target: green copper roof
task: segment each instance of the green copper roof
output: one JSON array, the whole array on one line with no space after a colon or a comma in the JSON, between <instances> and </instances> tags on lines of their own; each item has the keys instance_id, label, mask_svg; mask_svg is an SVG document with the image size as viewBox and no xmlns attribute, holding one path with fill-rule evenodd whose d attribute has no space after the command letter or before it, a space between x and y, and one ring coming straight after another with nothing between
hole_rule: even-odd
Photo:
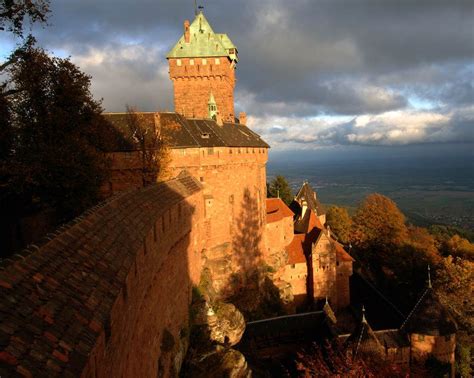
<instances>
[{"instance_id":1,"label":"green copper roof","mask_svg":"<svg viewBox=\"0 0 474 378\"><path fill-rule=\"evenodd\" d=\"M210 98L208 102L209 105L213 105L217 103L216 102L212 92L210 94Z\"/></svg>"},{"instance_id":2,"label":"green copper roof","mask_svg":"<svg viewBox=\"0 0 474 378\"><path fill-rule=\"evenodd\" d=\"M216 34L208 22L203 13L199 13L191 24L190 27L190 42L186 44L184 34L183 34L177 43L168 54L166 58L186 58L227 56L232 60L237 61L237 49L230 39L226 34Z\"/></svg>"}]
</instances>

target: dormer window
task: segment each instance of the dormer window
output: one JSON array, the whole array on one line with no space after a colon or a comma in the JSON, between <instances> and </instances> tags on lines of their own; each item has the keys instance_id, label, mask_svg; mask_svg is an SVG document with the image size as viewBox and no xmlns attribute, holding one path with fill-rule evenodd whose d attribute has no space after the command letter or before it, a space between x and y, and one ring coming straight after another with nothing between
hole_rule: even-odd
<instances>
[{"instance_id":1,"label":"dormer window","mask_svg":"<svg viewBox=\"0 0 474 378\"><path fill-rule=\"evenodd\" d=\"M201 136L202 139L209 139L210 135L209 133L202 133Z\"/></svg>"}]
</instances>

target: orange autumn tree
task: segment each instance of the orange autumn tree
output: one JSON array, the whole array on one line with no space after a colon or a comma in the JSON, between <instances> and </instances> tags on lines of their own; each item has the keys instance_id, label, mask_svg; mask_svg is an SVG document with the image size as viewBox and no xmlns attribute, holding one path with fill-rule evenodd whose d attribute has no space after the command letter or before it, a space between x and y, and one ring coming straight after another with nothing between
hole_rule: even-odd
<instances>
[{"instance_id":1,"label":"orange autumn tree","mask_svg":"<svg viewBox=\"0 0 474 378\"><path fill-rule=\"evenodd\" d=\"M405 217L394 202L389 198L377 193L368 196L359 207L353 219L353 242L357 247L368 248L375 246L382 248L389 247L395 245L399 245L407 238L408 232L405 222Z\"/></svg>"}]
</instances>

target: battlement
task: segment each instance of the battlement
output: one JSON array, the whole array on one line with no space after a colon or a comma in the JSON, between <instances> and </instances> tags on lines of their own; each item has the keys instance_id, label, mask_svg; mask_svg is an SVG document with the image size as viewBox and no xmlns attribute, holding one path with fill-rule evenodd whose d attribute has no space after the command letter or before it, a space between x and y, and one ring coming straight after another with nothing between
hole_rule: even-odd
<instances>
[{"instance_id":1,"label":"battlement","mask_svg":"<svg viewBox=\"0 0 474 378\"><path fill-rule=\"evenodd\" d=\"M235 69L237 61L237 49L226 34L216 34L202 13L199 13L191 24L186 20L184 24L184 31L182 36L167 56L169 63L169 70L170 78L173 82L175 111L187 117L196 118L208 118L208 103L211 93L214 97L221 117L225 122L234 122L234 103Z\"/></svg>"}]
</instances>

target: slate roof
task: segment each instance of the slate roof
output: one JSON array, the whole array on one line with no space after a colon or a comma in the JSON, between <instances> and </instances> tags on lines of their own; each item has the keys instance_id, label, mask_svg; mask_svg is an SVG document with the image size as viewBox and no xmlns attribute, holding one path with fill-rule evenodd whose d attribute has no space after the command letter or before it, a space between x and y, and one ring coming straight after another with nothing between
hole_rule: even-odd
<instances>
[{"instance_id":1,"label":"slate roof","mask_svg":"<svg viewBox=\"0 0 474 378\"><path fill-rule=\"evenodd\" d=\"M332 242L336 249L336 255L337 261L346 261L348 262L355 261L345 250L341 244L336 241L332 239L331 238L331 242Z\"/></svg>"},{"instance_id":2,"label":"slate roof","mask_svg":"<svg viewBox=\"0 0 474 378\"><path fill-rule=\"evenodd\" d=\"M374 354L381 352L382 345L374 332L365 318L365 314L357 325L355 329L351 334L346 340L346 345L353 349L353 355L356 356L360 353Z\"/></svg>"},{"instance_id":3,"label":"slate roof","mask_svg":"<svg viewBox=\"0 0 474 378\"><path fill-rule=\"evenodd\" d=\"M308 182L304 182L294 199L299 203L300 207L303 200L306 200L308 207L315 211L317 215L321 215L326 213L325 209L318 199L315 192Z\"/></svg>"},{"instance_id":4,"label":"slate roof","mask_svg":"<svg viewBox=\"0 0 474 378\"><path fill-rule=\"evenodd\" d=\"M0 377L15 377L20 375L44 377L63 376L80 376L97 339L110 323L111 308L122 291L144 238L158 218L164 214L168 209L190 195L203 189L201 184L185 172L166 184L152 185L142 189L121 194L90 210L46 239L42 247L32 246L21 253L3 261L0 266Z\"/></svg>"},{"instance_id":5,"label":"slate roof","mask_svg":"<svg viewBox=\"0 0 474 378\"><path fill-rule=\"evenodd\" d=\"M314 212L315 211L308 210L310 211L307 210L303 217L298 218L295 222L294 226L295 232L300 233L307 233L311 231L315 228L320 229L318 230L323 230L324 228L319 219Z\"/></svg>"},{"instance_id":6,"label":"slate roof","mask_svg":"<svg viewBox=\"0 0 474 378\"><path fill-rule=\"evenodd\" d=\"M203 13L200 12L189 26L190 38L189 44L185 42L184 33L168 54L166 58L182 58L205 57L219 57L226 56L232 60L237 61L237 55L229 50L237 48L235 46L226 34L216 34L213 30Z\"/></svg>"},{"instance_id":7,"label":"slate roof","mask_svg":"<svg viewBox=\"0 0 474 378\"><path fill-rule=\"evenodd\" d=\"M453 318L445 307L442 305L431 287L428 287L424 292L400 328L409 333L413 333L436 336L442 336L454 334L457 330L457 326Z\"/></svg>"},{"instance_id":8,"label":"slate roof","mask_svg":"<svg viewBox=\"0 0 474 378\"><path fill-rule=\"evenodd\" d=\"M249 322L246 324L246 328L238 347L240 349L246 349L254 343L254 347L280 346L286 344L290 344L307 340L320 340L334 335L331 322L323 311L306 313L290 315Z\"/></svg>"},{"instance_id":9,"label":"slate roof","mask_svg":"<svg viewBox=\"0 0 474 378\"><path fill-rule=\"evenodd\" d=\"M138 113L145 127L153 132L160 131L171 148L215 147L236 147L269 148L269 145L260 138L261 137L246 126L238 123L225 123L220 127L214 120L208 119L189 119L177 113L172 112L148 113ZM120 132L124 139L133 145L134 141L129 127L127 123L127 113L104 113L103 116Z\"/></svg>"},{"instance_id":10,"label":"slate roof","mask_svg":"<svg viewBox=\"0 0 474 378\"><path fill-rule=\"evenodd\" d=\"M403 332L397 329L391 329L385 330L374 331L374 333L382 345L387 348L401 348L410 346L410 341L407 335Z\"/></svg>"},{"instance_id":11,"label":"slate roof","mask_svg":"<svg viewBox=\"0 0 474 378\"><path fill-rule=\"evenodd\" d=\"M293 217L294 214L283 201L279 198L267 198L266 201L266 223L270 223L279 221L287 217Z\"/></svg>"}]
</instances>

